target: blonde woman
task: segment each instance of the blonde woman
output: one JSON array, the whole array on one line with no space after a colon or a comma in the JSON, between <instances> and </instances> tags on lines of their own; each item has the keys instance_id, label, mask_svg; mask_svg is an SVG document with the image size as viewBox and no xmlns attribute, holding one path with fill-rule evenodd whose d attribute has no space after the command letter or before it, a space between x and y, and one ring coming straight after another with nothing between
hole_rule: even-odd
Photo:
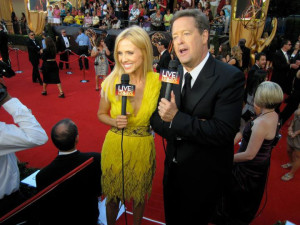
<instances>
[{"instance_id":1,"label":"blonde woman","mask_svg":"<svg viewBox=\"0 0 300 225\"><path fill-rule=\"evenodd\" d=\"M234 46L233 48L232 46L231 53L232 57L231 58L228 62L228 64L232 65L236 67L242 71L242 51L240 47L238 46Z\"/></svg>"},{"instance_id":2,"label":"blonde woman","mask_svg":"<svg viewBox=\"0 0 300 225\"><path fill-rule=\"evenodd\" d=\"M243 132L243 137L242 142L238 151L234 156L234 163L232 173L232 186L229 193L224 197L223 201L225 204L222 212L226 215L226 224L250 224L254 218L259 208L264 192L269 170L271 154L272 148L277 144L278 120L278 115L275 111L275 108L283 101L283 92L279 85L273 82L265 81L259 85L255 93L254 102L254 106L256 117L255 119L247 124Z\"/></svg>"},{"instance_id":3,"label":"blonde woman","mask_svg":"<svg viewBox=\"0 0 300 225\"><path fill-rule=\"evenodd\" d=\"M150 122L150 118L156 107L161 85L158 74L153 72L152 66L153 56L152 48L148 34L141 28L137 26L133 26L128 28L118 35L115 45L114 57L116 63L114 69L108 77L102 82L101 98L98 113L98 117L101 122L111 126L105 138L102 149L102 159L101 163L102 173L102 186L103 192L107 199L106 213L108 225L115 224L119 208L119 201L123 199L122 176L122 155L121 150L122 130L124 127L123 151L124 155L123 159L124 167L124 192L126 201L133 200L133 224L137 225L141 223L145 205L145 198L150 196L155 168L155 154L154 141L149 128ZM115 90L116 84L121 83L120 79L123 73L129 74L131 84L135 85L135 96L127 98L127 115L121 115L121 98L115 95Z\"/></svg>"}]
</instances>

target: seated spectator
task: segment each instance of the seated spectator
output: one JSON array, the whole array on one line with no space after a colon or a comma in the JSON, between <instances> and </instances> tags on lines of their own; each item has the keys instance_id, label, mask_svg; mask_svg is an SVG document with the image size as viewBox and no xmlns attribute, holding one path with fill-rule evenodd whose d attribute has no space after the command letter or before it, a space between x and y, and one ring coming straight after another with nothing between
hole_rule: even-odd
<instances>
[{"instance_id":1,"label":"seated spectator","mask_svg":"<svg viewBox=\"0 0 300 225\"><path fill-rule=\"evenodd\" d=\"M129 25L133 25L136 24L134 25L138 24L138 20L140 13L139 9L137 7L135 1L132 6L132 9L130 10L129 19Z\"/></svg>"},{"instance_id":2,"label":"seated spectator","mask_svg":"<svg viewBox=\"0 0 300 225\"><path fill-rule=\"evenodd\" d=\"M60 12L61 21L64 21L65 16L67 15L67 11L65 7L65 4L63 3L61 3L61 7Z\"/></svg>"},{"instance_id":3,"label":"seated spectator","mask_svg":"<svg viewBox=\"0 0 300 225\"><path fill-rule=\"evenodd\" d=\"M121 14L122 6L122 2L120 0L116 0L114 7L115 14L118 19L121 19Z\"/></svg>"},{"instance_id":4,"label":"seated spectator","mask_svg":"<svg viewBox=\"0 0 300 225\"><path fill-rule=\"evenodd\" d=\"M185 0L182 1L180 6L181 6L185 9L189 8L190 6L190 4Z\"/></svg>"},{"instance_id":5,"label":"seated spectator","mask_svg":"<svg viewBox=\"0 0 300 225\"><path fill-rule=\"evenodd\" d=\"M64 18L63 23L64 26L68 26L74 23L74 19L72 15L69 13L71 12L67 12L67 16Z\"/></svg>"},{"instance_id":6,"label":"seated spectator","mask_svg":"<svg viewBox=\"0 0 300 225\"><path fill-rule=\"evenodd\" d=\"M150 0L148 3L148 16L152 16L151 15L156 12L157 6L154 0Z\"/></svg>"},{"instance_id":7,"label":"seated spectator","mask_svg":"<svg viewBox=\"0 0 300 225\"><path fill-rule=\"evenodd\" d=\"M39 205L40 217L40 225L67 224L82 224L97 225L99 213L98 204L98 199L101 195L101 177L100 154L95 152L83 153L79 151L76 147L79 140L78 131L77 127L74 122L69 119L63 119L53 126L51 133L51 140L58 150L58 155L49 165L44 168L37 174L36 178L37 188L39 192L91 158L93 158L93 162L85 168L58 186L42 198Z\"/></svg>"},{"instance_id":8,"label":"seated spectator","mask_svg":"<svg viewBox=\"0 0 300 225\"><path fill-rule=\"evenodd\" d=\"M92 26L93 23L92 18L89 14L90 13L86 13L84 18L83 27L88 27Z\"/></svg>"},{"instance_id":9,"label":"seated spectator","mask_svg":"<svg viewBox=\"0 0 300 225\"><path fill-rule=\"evenodd\" d=\"M113 17L111 17L111 23L112 27L110 28L115 29L120 29L121 23L121 21L115 16Z\"/></svg>"},{"instance_id":10,"label":"seated spectator","mask_svg":"<svg viewBox=\"0 0 300 225\"><path fill-rule=\"evenodd\" d=\"M75 19L75 24L71 25L74 26L82 26L83 24L84 19L84 15L82 14L80 10L79 9L78 14L79 15L75 16L74 21Z\"/></svg>"},{"instance_id":11,"label":"seated spectator","mask_svg":"<svg viewBox=\"0 0 300 225\"><path fill-rule=\"evenodd\" d=\"M173 14L170 13L170 9L167 9L163 19L164 21L165 30L168 31L170 31L170 22L173 17Z\"/></svg>"},{"instance_id":12,"label":"seated spectator","mask_svg":"<svg viewBox=\"0 0 300 225\"><path fill-rule=\"evenodd\" d=\"M160 31L164 29L162 29L163 21L163 16L161 14L160 10L158 9L157 8L156 13L154 13L150 16L151 22L151 29L154 31Z\"/></svg>"},{"instance_id":13,"label":"seated spectator","mask_svg":"<svg viewBox=\"0 0 300 225\"><path fill-rule=\"evenodd\" d=\"M215 58L216 57L215 54L215 49L214 45L210 44L210 46L209 51L211 55Z\"/></svg>"},{"instance_id":14,"label":"seated spectator","mask_svg":"<svg viewBox=\"0 0 300 225\"><path fill-rule=\"evenodd\" d=\"M92 21L92 25L94 28L98 28L99 26L100 20L98 16L96 15L96 11L93 11Z\"/></svg>"},{"instance_id":15,"label":"seated spectator","mask_svg":"<svg viewBox=\"0 0 300 225\"><path fill-rule=\"evenodd\" d=\"M78 12L75 7L72 7L71 15L74 17L78 15Z\"/></svg>"},{"instance_id":16,"label":"seated spectator","mask_svg":"<svg viewBox=\"0 0 300 225\"><path fill-rule=\"evenodd\" d=\"M140 10L140 15L138 16L143 17L145 13L145 10L142 4L140 2L138 5L139 12Z\"/></svg>"},{"instance_id":17,"label":"seated spectator","mask_svg":"<svg viewBox=\"0 0 300 225\"><path fill-rule=\"evenodd\" d=\"M2 106L12 117L14 121L17 125L13 124L8 124L4 122L0 122L0 195L0 217L13 209L25 200L21 193L19 192L20 180L20 174L17 163L18 161L15 152L28 149L45 144L47 142L48 138L46 133L34 116L31 111L16 98L12 98L6 90L6 87L0 83L0 107Z\"/></svg>"},{"instance_id":18,"label":"seated spectator","mask_svg":"<svg viewBox=\"0 0 300 225\"><path fill-rule=\"evenodd\" d=\"M143 29L148 32L151 30L151 21L148 15L144 15L143 17L140 17L140 22Z\"/></svg>"},{"instance_id":19,"label":"seated spectator","mask_svg":"<svg viewBox=\"0 0 300 225\"><path fill-rule=\"evenodd\" d=\"M101 29L105 29L103 30L107 29L111 29L111 20L109 14L106 14L104 19L102 21L102 25L98 28Z\"/></svg>"}]
</instances>

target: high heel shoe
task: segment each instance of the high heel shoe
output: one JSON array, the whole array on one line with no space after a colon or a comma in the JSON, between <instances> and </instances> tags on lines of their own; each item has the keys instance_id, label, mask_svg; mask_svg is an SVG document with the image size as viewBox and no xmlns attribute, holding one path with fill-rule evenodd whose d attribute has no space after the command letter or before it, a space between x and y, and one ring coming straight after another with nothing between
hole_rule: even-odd
<instances>
[{"instance_id":1,"label":"high heel shoe","mask_svg":"<svg viewBox=\"0 0 300 225\"><path fill-rule=\"evenodd\" d=\"M47 91L43 91L41 94L45 96L47 95Z\"/></svg>"},{"instance_id":2,"label":"high heel shoe","mask_svg":"<svg viewBox=\"0 0 300 225\"><path fill-rule=\"evenodd\" d=\"M61 95L57 96L60 98L65 98L65 96L63 92L59 94Z\"/></svg>"}]
</instances>

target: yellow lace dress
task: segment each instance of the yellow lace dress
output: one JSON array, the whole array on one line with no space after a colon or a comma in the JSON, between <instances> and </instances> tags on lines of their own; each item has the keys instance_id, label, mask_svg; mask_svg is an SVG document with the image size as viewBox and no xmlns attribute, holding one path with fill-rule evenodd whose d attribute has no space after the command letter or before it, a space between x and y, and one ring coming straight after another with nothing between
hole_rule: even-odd
<instances>
[{"instance_id":1,"label":"yellow lace dress","mask_svg":"<svg viewBox=\"0 0 300 225\"><path fill-rule=\"evenodd\" d=\"M149 129L151 115L156 110L161 84L158 73L150 72L146 76L146 80L142 102L137 115L133 115L133 109L128 99L127 102L127 111L131 114L128 118L128 125L125 129L123 138L124 166L124 184L125 200L134 200L135 205L144 202L145 196L150 197L152 186L152 181L155 171L155 150L154 141ZM102 180L102 187L103 193L107 198L107 202L118 199L123 199L122 184L122 164L121 141L121 131L113 126L106 135L103 145L101 158ZM110 114L112 118L116 118L116 116L121 114L121 98L115 97L115 87L113 92L108 92L108 99L111 104ZM102 89L106 84L105 80L102 84Z\"/></svg>"}]
</instances>

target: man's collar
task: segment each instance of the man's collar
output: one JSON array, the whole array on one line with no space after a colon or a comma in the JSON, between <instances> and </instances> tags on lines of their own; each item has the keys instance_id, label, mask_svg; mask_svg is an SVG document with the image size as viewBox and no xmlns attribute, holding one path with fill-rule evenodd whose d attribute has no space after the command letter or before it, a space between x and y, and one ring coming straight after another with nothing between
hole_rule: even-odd
<instances>
[{"instance_id":1,"label":"man's collar","mask_svg":"<svg viewBox=\"0 0 300 225\"><path fill-rule=\"evenodd\" d=\"M77 149L74 150L69 152L59 151L58 155L69 155L78 151Z\"/></svg>"}]
</instances>

